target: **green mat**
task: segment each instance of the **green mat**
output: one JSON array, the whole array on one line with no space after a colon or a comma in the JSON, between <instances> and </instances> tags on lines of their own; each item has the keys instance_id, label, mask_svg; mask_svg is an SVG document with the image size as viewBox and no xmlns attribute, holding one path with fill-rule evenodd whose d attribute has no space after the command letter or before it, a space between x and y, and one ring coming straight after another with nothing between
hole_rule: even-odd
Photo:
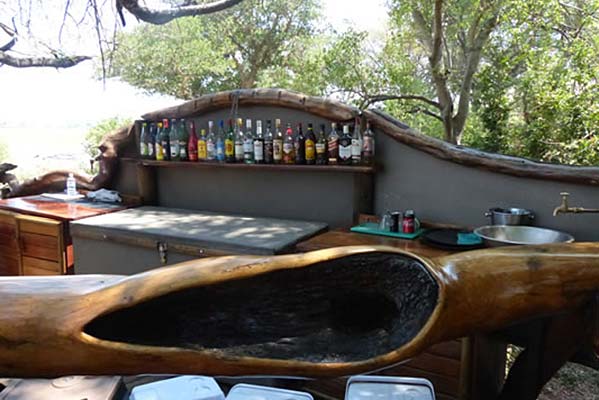
<instances>
[{"instance_id":1,"label":"green mat","mask_svg":"<svg viewBox=\"0 0 599 400\"><path fill-rule=\"evenodd\" d=\"M375 223L369 222L350 228L350 231L360 233L384 236L397 238L408 239L410 240L418 238L424 231L424 229L420 228L413 233L392 232L384 230L379 229L379 224Z\"/></svg>"}]
</instances>

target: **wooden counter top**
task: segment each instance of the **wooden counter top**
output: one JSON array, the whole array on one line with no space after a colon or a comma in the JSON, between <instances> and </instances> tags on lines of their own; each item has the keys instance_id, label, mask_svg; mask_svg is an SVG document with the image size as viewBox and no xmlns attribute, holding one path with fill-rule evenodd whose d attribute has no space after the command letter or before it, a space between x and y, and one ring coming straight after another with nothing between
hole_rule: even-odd
<instances>
[{"instance_id":1,"label":"wooden counter top","mask_svg":"<svg viewBox=\"0 0 599 400\"><path fill-rule=\"evenodd\" d=\"M335 230L326 232L300 243L296 246L296 250L300 252L304 252L339 246L366 245L382 245L394 247L411 252L417 255L431 258L446 255L454 253L453 252L432 247L425 244L418 240L409 240L350 232L345 230Z\"/></svg>"},{"instance_id":2,"label":"wooden counter top","mask_svg":"<svg viewBox=\"0 0 599 400\"><path fill-rule=\"evenodd\" d=\"M50 218L63 221L70 221L122 210L130 207L126 205L117 205L97 203L81 201L71 202L65 202L57 201L37 195L32 196L4 199L0 199L0 209L30 215Z\"/></svg>"}]
</instances>

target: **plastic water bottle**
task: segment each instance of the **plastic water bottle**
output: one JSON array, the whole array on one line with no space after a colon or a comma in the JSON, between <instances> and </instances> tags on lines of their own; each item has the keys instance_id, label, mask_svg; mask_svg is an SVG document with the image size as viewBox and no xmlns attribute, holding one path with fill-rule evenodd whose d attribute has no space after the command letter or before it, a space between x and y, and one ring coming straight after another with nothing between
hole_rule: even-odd
<instances>
[{"instance_id":1,"label":"plastic water bottle","mask_svg":"<svg viewBox=\"0 0 599 400\"><path fill-rule=\"evenodd\" d=\"M76 181L73 174L74 173L69 173L68 177L66 181L66 192L68 196L77 196Z\"/></svg>"}]
</instances>

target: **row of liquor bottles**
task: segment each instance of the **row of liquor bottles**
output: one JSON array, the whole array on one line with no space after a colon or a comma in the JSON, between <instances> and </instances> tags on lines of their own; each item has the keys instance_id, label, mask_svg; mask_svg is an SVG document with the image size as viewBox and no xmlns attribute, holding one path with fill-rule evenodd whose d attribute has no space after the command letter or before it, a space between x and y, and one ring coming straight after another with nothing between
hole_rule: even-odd
<instances>
[{"instance_id":1,"label":"row of liquor bottles","mask_svg":"<svg viewBox=\"0 0 599 400\"><path fill-rule=\"evenodd\" d=\"M258 164L372 165L374 157L374 135L367 121L366 129L362 133L360 119L356 119L352 133L348 124L342 125L342 132L338 132L336 123L331 123L331 129L327 134L325 125L321 124L318 133L315 133L313 124L309 123L305 134L302 123L298 123L295 132L289 123L283 135L280 119L276 119L273 131L270 119L266 121L266 130L263 131L262 120L256 120L254 131L251 119L247 119L245 130L239 117L235 124L230 120L226 131L224 121L220 121L218 129L215 133L213 121L208 121L208 131L202 128L198 134L194 120L188 123L183 119L166 119L156 122L142 122L139 151L141 158L162 161L189 161Z\"/></svg>"}]
</instances>

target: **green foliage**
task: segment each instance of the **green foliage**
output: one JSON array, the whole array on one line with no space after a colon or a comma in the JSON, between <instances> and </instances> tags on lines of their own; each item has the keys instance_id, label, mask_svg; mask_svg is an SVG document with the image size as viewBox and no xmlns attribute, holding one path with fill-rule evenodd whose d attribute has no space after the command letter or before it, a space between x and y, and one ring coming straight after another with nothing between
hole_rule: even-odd
<instances>
[{"instance_id":1,"label":"green foliage","mask_svg":"<svg viewBox=\"0 0 599 400\"><path fill-rule=\"evenodd\" d=\"M83 144L85 152L89 157L91 159L95 158L98 154L98 147L102 139L106 134L110 133L123 126L131 124L132 120L118 117L115 117L106 119L98 123L89 130L85 135L84 143Z\"/></svg>"},{"instance_id":2,"label":"green foliage","mask_svg":"<svg viewBox=\"0 0 599 400\"><path fill-rule=\"evenodd\" d=\"M151 92L167 94L186 99L217 91L251 87L283 84L292 89L302 89L312 87L311 79L319 68L316 24L319 17L316 0L246 0L238 6L216 14L190 18L180 18L162 26L142 25L132 33L119 35L117 49L112 55L112 72L131 84ZM307 74L308 79L303 79L305 62L313 74Z\"/></svg>"}]
</instances>

